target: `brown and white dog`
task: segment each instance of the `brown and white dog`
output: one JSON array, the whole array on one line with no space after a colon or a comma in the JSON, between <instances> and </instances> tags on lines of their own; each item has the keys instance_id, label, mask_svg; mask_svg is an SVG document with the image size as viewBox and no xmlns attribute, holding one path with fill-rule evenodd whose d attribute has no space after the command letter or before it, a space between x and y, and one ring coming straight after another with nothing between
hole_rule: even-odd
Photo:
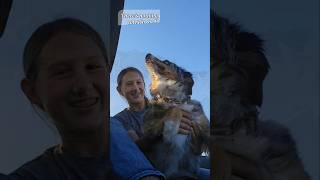
<instances>
[{"instance_id":1,"label":"brown and white dog","mask_svg":"<svg viewBox=\"0 0 320 180\"><path fill-rule=\"evenodd\" d=\"M154 166L165 174L169 179L194 178L196 170L199 166L199 155L195 155L191 150L190 142L191 138L191 135L186 135L178 134L179 127L182 116L182 110L189 111L192 115L192 119L200 125L201 135L199 140L205 143L210 135L210 131L209 122L203 111L201 104L197 101L191 99L192 91L192 87L194 83L191 73L185 70L173 63L167 60L162 61L151 54L147 54L145 59L147 68L151 76L152 82L150 88L152 99L149 106L149 110L145 113L144 120L144 136L161 136L161 140L155 143L153 150L146 153L147 156Z\"/></svg>"},{"instance_id":2,"label":"brown and white dog","mask_svg":"<svg viewBox=\"0 0 320 180\"><path fill-rule=\"evenodd\" d=\"M211 100L210 108L211 120L211 142L210 146L213 153L212 163L213 171L213 178L218 180L241 179L282 180L308 180L309 177L305 170L294 141L288 128L275 121L261 119L259 111L263 101L263 82L270 68L268 61L264 53L263 46L263 40L258 36L251 32L244 31L239 25L232 23L227 19L212 13L211 16L211 34ZM246 161L255 165L251 167L248 167ZM259 174L259 178L255 176Z\"/></svg>"}]
</instances>

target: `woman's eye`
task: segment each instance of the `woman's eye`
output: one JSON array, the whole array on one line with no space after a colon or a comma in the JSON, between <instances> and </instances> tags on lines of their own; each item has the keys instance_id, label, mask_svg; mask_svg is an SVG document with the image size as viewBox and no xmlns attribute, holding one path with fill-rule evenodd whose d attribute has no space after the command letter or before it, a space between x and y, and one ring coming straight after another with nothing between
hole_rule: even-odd
<instances>
[{"instance_id":1,"label":"woman's eye","mask_svg":"<svg viewBox=\"0 0 320 180\"><path fill-rule=\"evenodd\" d=\"M53 71L52 76L57 77L59 77L67 75L69 72L70 74L70 69L64 68L66 69L60 69Z\"/></svg>"},{"instance_id":2,"label":"woman's eye","mask_svg":"<svg viewBox=\"0 0 320 180\"><path fill-rule=\"evenodd\" d=\"M134 84L132 83L127 83L126 86L132 86Z\"/></svg>"},{"instance_id":3,"label":"woman's eye","mask_svg":"<svg viewBox=\"0 0 320 180\"><path fill-rule=\"evenodd\" d=\"M97 64L90 64L85 67L89 70L94 70L102 68L104 66Z\"/></svg>"}]
</instances>

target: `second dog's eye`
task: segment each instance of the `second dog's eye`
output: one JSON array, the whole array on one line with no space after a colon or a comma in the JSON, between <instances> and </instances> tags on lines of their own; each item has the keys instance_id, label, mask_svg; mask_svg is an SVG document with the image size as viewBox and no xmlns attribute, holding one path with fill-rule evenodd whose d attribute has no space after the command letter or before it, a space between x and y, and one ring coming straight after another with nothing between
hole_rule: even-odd
<instances>
[{"instance_id":1,"label":"second dog's eye","mask_svg":"<svg viewBox=\"0 0 320 180\"><path fill-rule=\"evenodd\" d=\"M166 69L162 66L159 66L159 70L164 71Z\"/></svg>"},{"instance_id":2,"label":"second dog's eye","mask_svg":"<svg viewBox=\"0 0 320 180\"><path fill-rule=\"evenodd\" d=\"M61 66L54 67L51 69L50 70L50 77L52 77L60 79L64 78L72 74L72 68L68 66L62 65L63 66L59 65Z\"/></svg>"},{"instance_id":3,"label":"second dog's eye","mask_svg":"<svg viewBox=\"0 0 320 180\"><path fill-rule=\"evenodd\" d=\"M60 78L64 77L71 73L71 70L69 69L64 68L66 69L61 69L57 70L52 73L52 76Z\"/></svg>"},{"instance_id":4,"label":"second dog's eye","mask_svg":"<svg viewBox=\"0 0 320 180\"><path fill-rule=\"evenodd\" d=\"M86 64L86 69L90 70L94 70L102 68L102 66L98 64L88 64L87 66Z\"/></svg>"}]
</instances>

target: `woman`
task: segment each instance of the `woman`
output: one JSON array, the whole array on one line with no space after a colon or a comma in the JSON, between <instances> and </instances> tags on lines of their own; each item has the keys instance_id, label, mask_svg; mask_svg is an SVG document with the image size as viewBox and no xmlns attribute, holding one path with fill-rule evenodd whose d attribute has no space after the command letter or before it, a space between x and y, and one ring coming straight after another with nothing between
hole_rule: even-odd
<instances>
[{"instance_id":1,"label":"woman","mask_svg":"<svg viewBox=\"0 0 320 180\"><path fill-rule=\"evenodd\" d=\"M118 74L117 81L117 89L118 93L126 99L128 103L129 107L120 112L113 117L120 121L128 132L130 136L143 151L147 151L153 147L151 147L154 141L159 140L159 137L143 137L143 116L148 106L148 100L145 94L145 84L143 76L141 72L137 69L133 67L129 67L124 69ZM199 135L199 128L197 124L192 122L191 119L192 116L189 112L183 111L183 115L181 121L179 129L179 133L187 135L191 133L193 138L192 139L192 149L194 153L200 155L202 152L202 142L197 142L194 137ZM210 174L209 170L200 168L198 174L200 178L198 179L209 179Z\"/></svg>"},{"instance_id":2,"label":"woman","mask_svg":"<svg viewBox=\"0 0 320 180\"><path fill-rule=\"evenodd\" d=\"M143 116L148 106L148 100L145 94L145 84L143 76L141 72L137 69L133 67L129 67L122 70L119 74L117 78L117 85L118 83L117 89L118 93L126 99L129 105L130 106L114 116L117 119L122 122L122 123L129 133L133 140L139 140L143 135ZM183 118L181 119L181 123L179 133L188 135L193 129L197 128L195 124L192 123L191 118L191 114L183 110Z\"/></svg>"},{"instance_id":3,"label":"woman","mask_svg":"<svg viewBox=\"0 0 320 180\"><path fill-rule=\"evenodd\" d=\"M157 179L165 178L150 165L144 156L130 140L120 123L111 119L110 124L110 152L109 148L109 116L109 69L107 54L103 41L97 32L88 25L78 19L64 18L40 26L32 35L28 41L24 50L23 61L25 76L21 82L21 87L24 93L36 109L44 113L48 114L61 136L62 144L53 147L37 158L27 163L6 177L14 179L31 179L35 180L42 179L48 180L53 179ZM127 168L129 164L137 164Z\"/></svg>"}]
</instances>

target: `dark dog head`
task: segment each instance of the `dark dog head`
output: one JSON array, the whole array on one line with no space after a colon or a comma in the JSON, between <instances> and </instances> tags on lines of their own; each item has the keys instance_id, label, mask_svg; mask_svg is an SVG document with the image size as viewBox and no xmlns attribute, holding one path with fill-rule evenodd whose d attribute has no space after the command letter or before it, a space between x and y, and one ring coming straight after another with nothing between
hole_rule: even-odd
<instances>
[{"instance_id":1,"label":"dark dog head","mask_svg":"<svg viewBox=\"0 0 320 180\"><path fill-rule=\"evenodd\" d=\"M147 54L145 59L147 68L151 76L152 81L150 89L151 93L154 97L158 95L162 97L171 98L178 100L183 100L190 97L192 94L192 89L194 82L191 73L185 70L173 63L167 60L160 60L151 54Z\"/></svg>"}]
</instances>

